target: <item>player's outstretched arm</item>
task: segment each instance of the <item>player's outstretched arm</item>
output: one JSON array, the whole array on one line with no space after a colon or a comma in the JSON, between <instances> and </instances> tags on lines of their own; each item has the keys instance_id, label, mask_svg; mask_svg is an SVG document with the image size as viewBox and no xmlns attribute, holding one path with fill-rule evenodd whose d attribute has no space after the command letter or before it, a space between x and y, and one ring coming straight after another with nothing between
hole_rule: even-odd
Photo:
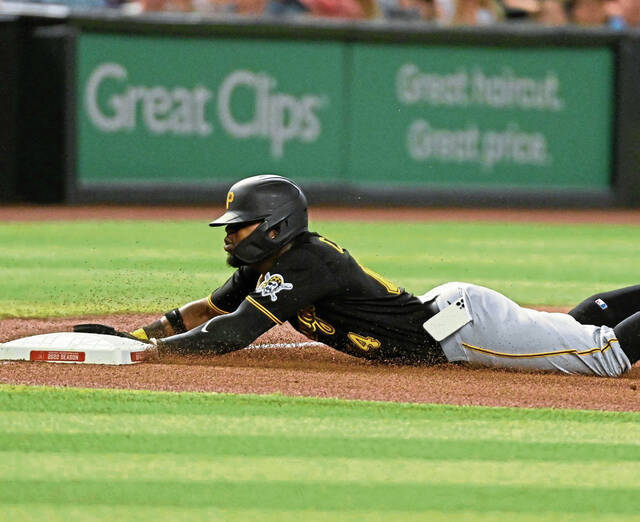
<instances>
[{"instance_id":1,"label":"player's outstretched arm","mask_svg":"<svg viewBox=\"0 0 640 522\"><path fill-rule=\"evenodd\" d=\"M187 332L160 339L152 339L158 348L159 355L166 353L201 353L205 352L219 354L226 353L244 348L276 324L272 320L246 301L244 301L235 312L214 317L203 324Z\"/></svg>"},{"instance_id":2,"label":"player's outstretched arm","mask_svg":"<svg viewBox=\"0 0 640 522\"><path fill-rule=\"evenodd\" d=\"M162 338L186 332L206 322L221 313L209 306L208 298L206 297L201 299L191 302L170 311L165 314L157 320L150 324L131 332L132 335L142 340L148 340L152 338Z\"/></svg>"}]
</instances>

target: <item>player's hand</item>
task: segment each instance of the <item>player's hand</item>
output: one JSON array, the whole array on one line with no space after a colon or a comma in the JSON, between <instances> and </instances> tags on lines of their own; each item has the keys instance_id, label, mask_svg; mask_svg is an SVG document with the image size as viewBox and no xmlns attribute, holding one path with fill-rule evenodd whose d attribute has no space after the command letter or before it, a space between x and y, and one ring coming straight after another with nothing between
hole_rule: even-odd
<instances>
[{"instance_id":1,"label":"player's hand","mask_svg":"<svg viewBox=\"0 0 640 522\"><path fill-rule=\"evenodd\" d=\"M90 333L107 335L111 335L128 338L134 340L141 342L149 343L151 341L133 335L127 332L117 330L111 326L95 323L88 323L84 324L78 324L73 326L73 331L81 333Z\"/></svg>"},{"instance_id":2,"label":"player's hand","mask_svg":"<svg viewBox=\"0 0 640 522\"><path fill-rule=\"evenodd\" d=\"M156 363L160 362L160 353L158 347L158 343L155 338L151 338L148 342L149 346L143 353L142 360L144 362Z\"/></svg>"}]
</instances>

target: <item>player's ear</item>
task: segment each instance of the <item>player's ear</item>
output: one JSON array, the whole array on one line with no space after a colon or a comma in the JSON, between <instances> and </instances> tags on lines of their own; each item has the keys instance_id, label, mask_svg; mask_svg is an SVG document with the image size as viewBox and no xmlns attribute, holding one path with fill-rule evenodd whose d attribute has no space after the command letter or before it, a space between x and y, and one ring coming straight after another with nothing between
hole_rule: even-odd
<instances>
[{"instance_id":1,"label":"player's ear","mask_svg":"<svg viewBox=\"0 0 640 522\"><path fill-rule=\"evenodd\" d=\"M268 231L268 233L271 240L275 239L280 233L280 227L281 226L277 225Z\"/></svg>"}]
</instances>

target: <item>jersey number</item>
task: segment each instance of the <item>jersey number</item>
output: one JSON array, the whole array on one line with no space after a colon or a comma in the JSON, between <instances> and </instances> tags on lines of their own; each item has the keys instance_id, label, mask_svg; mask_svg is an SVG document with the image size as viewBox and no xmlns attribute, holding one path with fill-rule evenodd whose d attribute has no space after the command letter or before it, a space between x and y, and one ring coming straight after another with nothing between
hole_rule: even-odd
<instances>
[{"instance_id":1,"label":"jersey number","mask_svg":"<svg viewBox=\"0 0 640 522\"><path fill-rule=\"evenodd\" d=\"M349 331L348 337L353 344L358 348L364 351L367 351L375 349L380 348L381 344L379 340L368 336L366 337L350 332Z\"/></svg>"},{"instance_id":2,"label":"jersey number","mask_svg":"<svg viewBox=\"0 0 640 522\"><path fill-rule=\"evenodd\" d=\"M327 335L335 335L335 329L331 324L316 316L315 312L315 308L312 304L312 306L299 310L297 316L300 328L308 337L312 338L315 332L319 331Z\"/></svg>"}]
</instances>

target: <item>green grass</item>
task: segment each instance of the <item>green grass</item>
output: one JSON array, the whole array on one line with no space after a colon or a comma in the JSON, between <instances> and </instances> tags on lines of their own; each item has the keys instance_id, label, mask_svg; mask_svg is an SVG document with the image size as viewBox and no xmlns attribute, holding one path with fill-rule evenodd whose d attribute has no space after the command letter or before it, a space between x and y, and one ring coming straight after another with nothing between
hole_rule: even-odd
<instances>
[{"instance_id":1,"label":"green grass","mask_svg":"<svg viewBox=\"0 0 640 522\"><path fill-rule=\"evenodd\" d=\"M158 222L144 221L104 222L0 223L0 317L23 316L39 317L126 312L158 312L204 296L225 281L232 271L225 265L222 247L223 231L210 229L198 221ZM471 223L353 223L315 222L312 227L351 251L361 262L417 295L442 282L460 280L489 286L525 305L573 305L596 291L640 283L640 226Z\"/></svg>"},{"instance_id":2,"label":"green grass","mask_svg":"<svg viewBox=\"0 0 640 522\"><path fill-rule=\"evenodd\" d=\"M380 403L298 398L39 388L0 386L0 520L313 520L542 520L638 520L637 498L640 487L640 414L557 410L531 410Z\"/></svg>"},{"instance_id":3,"label":"green grass","mask_svg":"<svg viewBox=\"0 0 640 522\"><path fill-rule=\"evenodd\" d=\"M0 385L0 521L48 520L65 522L94 520L355 521L551 521L640 520L637 502L640 488L640 413L462 407L266 397L13 387ZM206 295L230 275L221 247L223 232L194 221L164 222L106 222L0 223L0 316L62 316L124 312L158 312ZM525 304L570 305L599 290L640 283L640 226L467 223L352 223L318 222L312 227L349 249L363 263L417 294L445 281L462 280L488 285Z\"/></svg>"}]
</instances>

